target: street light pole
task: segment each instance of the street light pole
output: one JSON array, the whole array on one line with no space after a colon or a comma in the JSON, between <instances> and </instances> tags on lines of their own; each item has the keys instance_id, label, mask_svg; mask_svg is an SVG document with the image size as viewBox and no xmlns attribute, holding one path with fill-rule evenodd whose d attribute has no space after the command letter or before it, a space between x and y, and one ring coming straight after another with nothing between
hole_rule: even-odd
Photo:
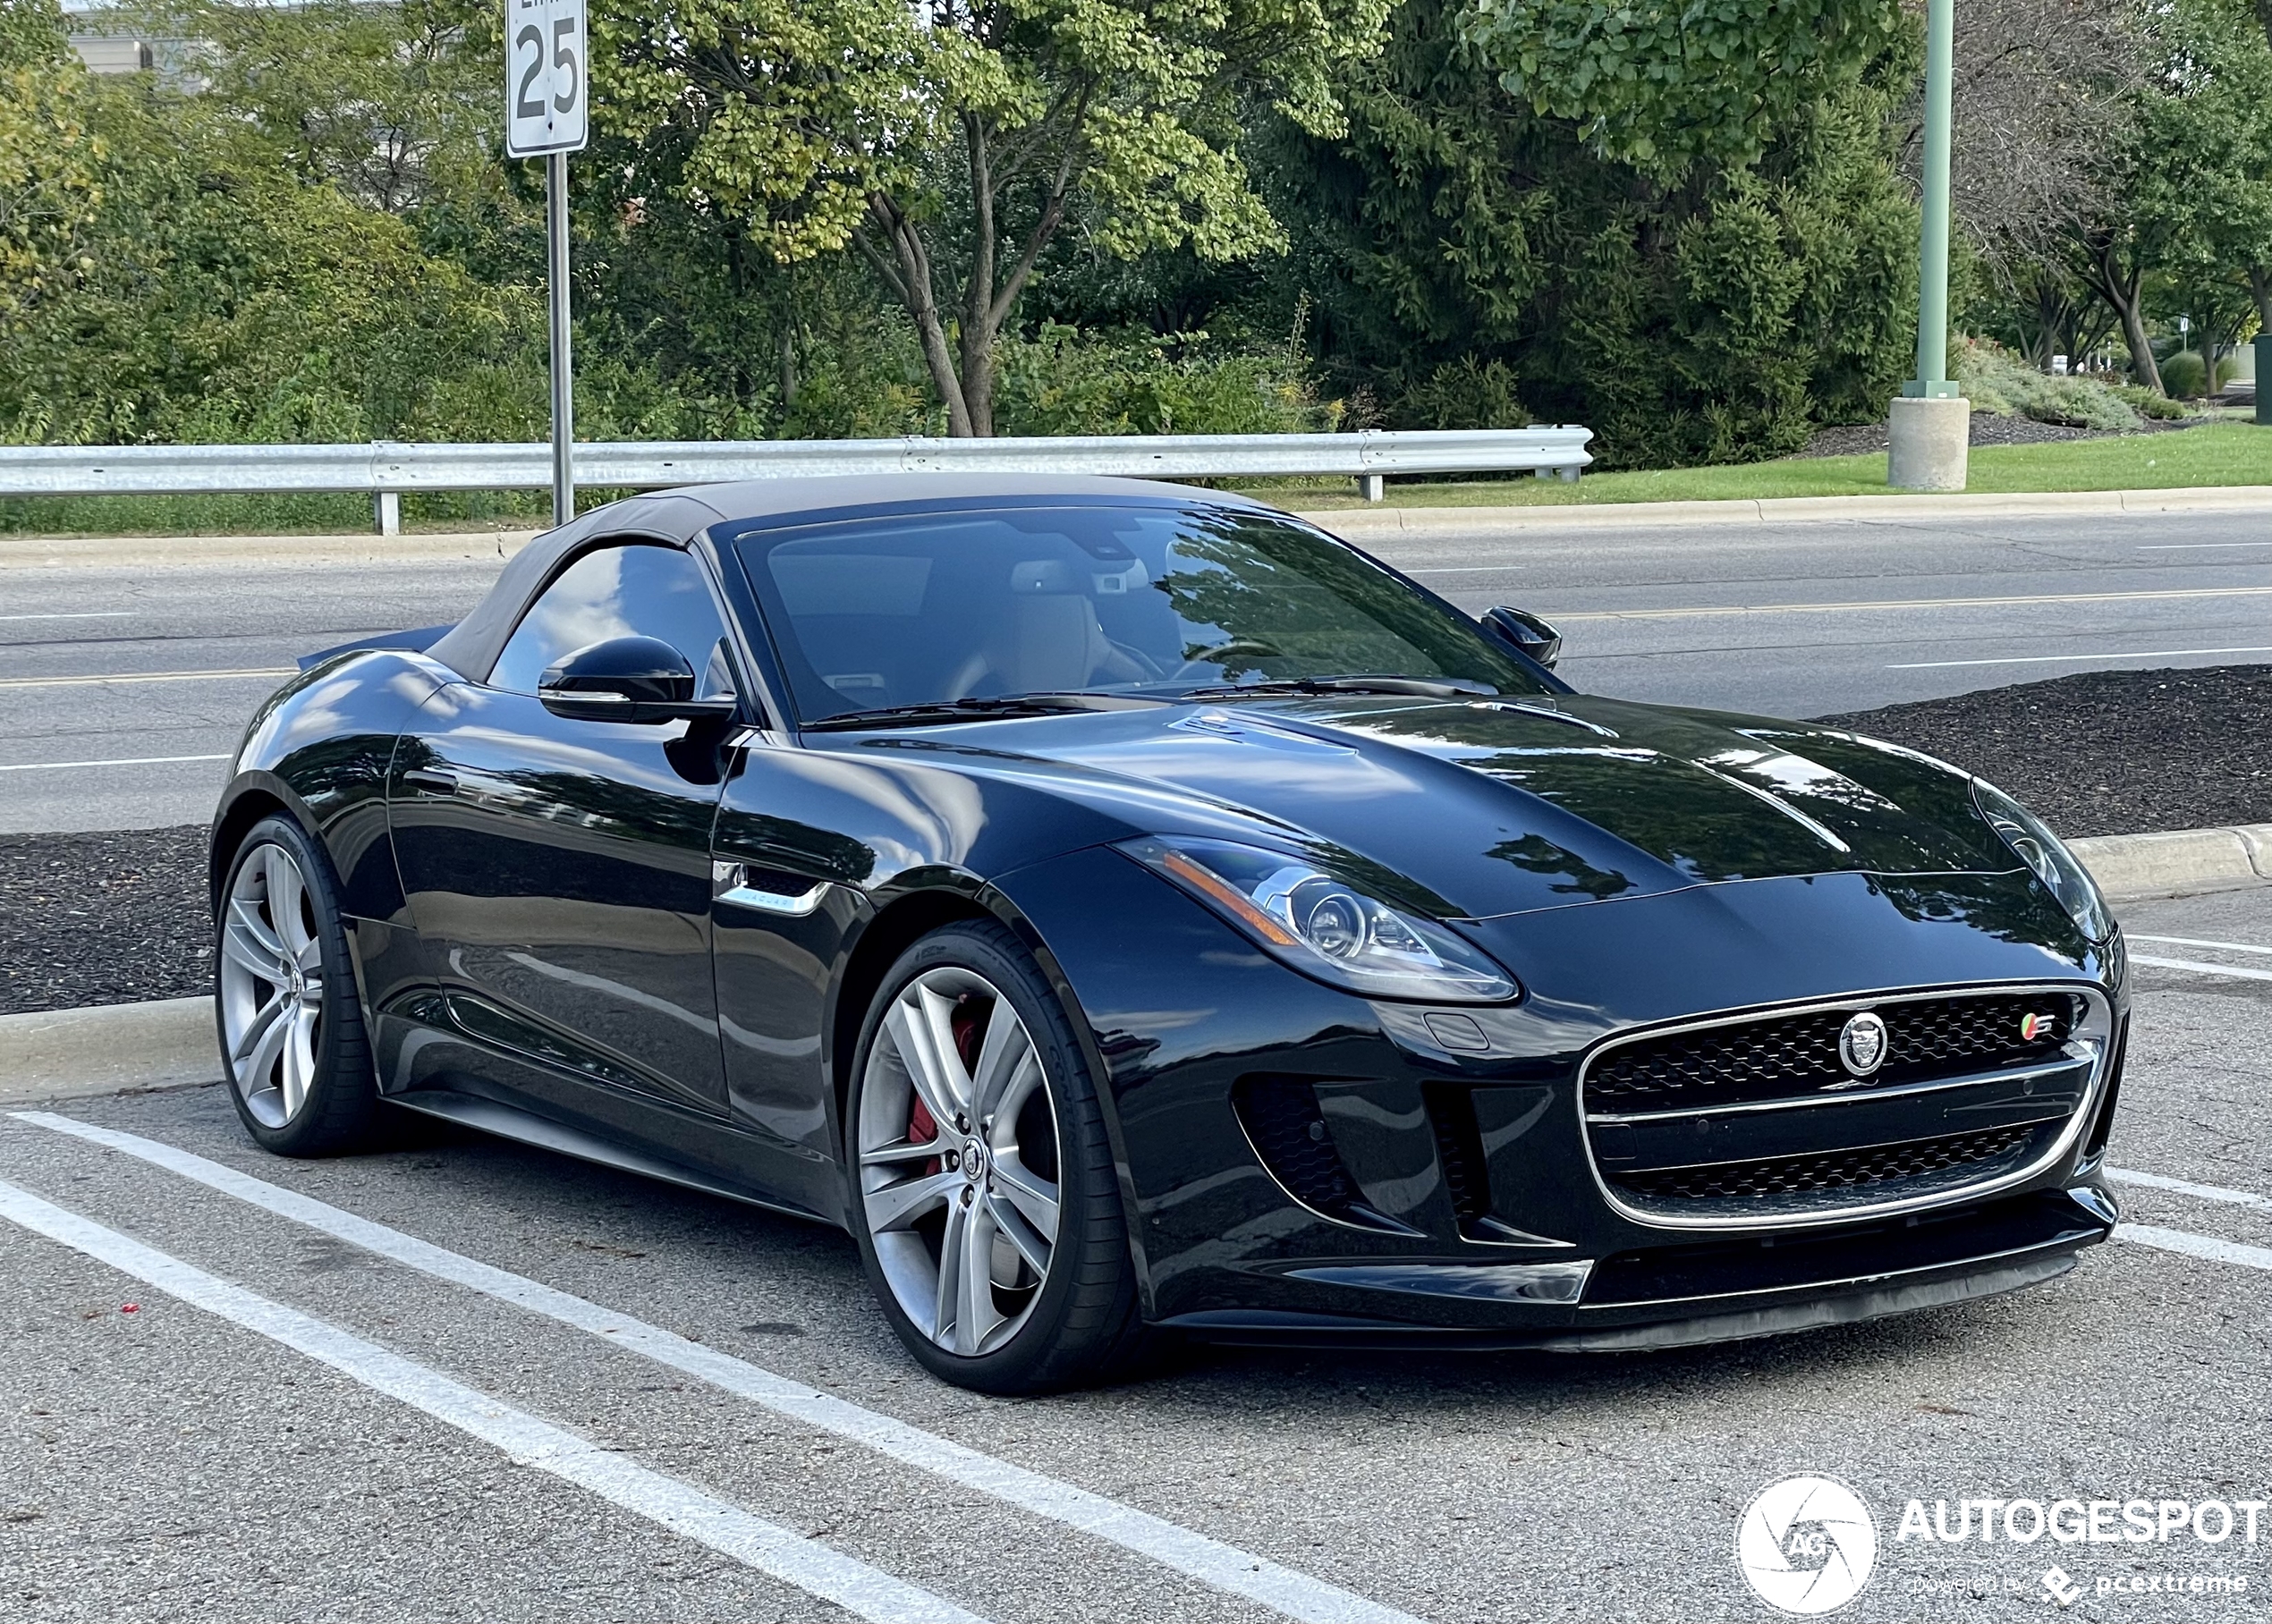
<instances>
[{"instance_id":1,"label":"street light pole","mask_svg":"<svg viewBox=\"0 0 2272 1624\"><path fill-rule=\"evenodd\" d=\"M1946 378L1953 97L1954 0L1929 0L1920 269L1920 300L1916 374L1903 390L1905 395L1920 398L1954 398L1957 390Z\"/></svg>"},{"instance_id":2,"label":"street light pole","mask_svg":"<svg viewBox=\"0 0 2272 1624\"><path fill-rule=\"evenodd\" d=\"M1953 117L1954 0L1928 0L1918 330L1915 376L1903 386L1902 397L1893 402L1889 425L1889 484L1900 488L1962 490L1966 480L1970 410L1947 372L1951 154Z\"/></svg>"}]
</instances>

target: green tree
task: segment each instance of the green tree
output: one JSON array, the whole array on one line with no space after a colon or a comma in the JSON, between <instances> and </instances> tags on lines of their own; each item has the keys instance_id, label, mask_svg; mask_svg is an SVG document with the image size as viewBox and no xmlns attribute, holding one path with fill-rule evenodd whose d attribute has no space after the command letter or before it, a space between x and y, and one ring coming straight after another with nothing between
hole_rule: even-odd
<instances>
[{"instance_id":1,"label":"green tree","mask_svg":"<svg viewBox=\"0 0 2272 1624\"><path fill-rule=\"evenodd\" d=\"M1278 170L1288 193L1278 212L1302 224L1294 268L1319 300L1321 353L1377 394L1388 422L1454 427L1453 402L1594 427L1597 454L1625 466L1736 460L1798 449L1815 423L1874 418L1903 375L1913 306L1915 214L1892 168L1886 114L1906 84L1909 58L1888 52L1861 81L1804 105L1752 164L1695 160L1676 178L1602 156L1587 125L1540 114L1503 89L1496 68L1461 44L1454 0L1411 0L1395 16L1386 53L1352 79L1348 135L1334 141L1299 140Z\"/></svg>"},{"instance_id":2,"label":"green tree","mask_svg":"<svg viewBox=\"0 0 2272 1624\"><path fill-rule=\"evenodd\" d=\"M1464 18L1465 36L1501 69L1503 84L1540 114L1572 121L1605 156L1655 171L1674 172L1700 158L1717 163L1750 164L1786 134L1822 97L1858 85L1904 30L1895 0L1484 0Z\"/></svg>"},{"instance_id":3,"label":"green tree","mask_svg":"<svg viewBox=\"0 0 2272 1624\"><path fill-rule=\"evenodd\" d=\"M1284 234L1258 196L1241 148L1242 110L1259 104L1320 135L1340 127L1335 74L1375 50L1386 0L672 0L645 11L604 13L594 21L595 111L604 126L629 134L676 131L683 143L666 176L698 207L740 228L780 263L857 248L908 313L952 434L988 435L994 428L995 348L1036 267L1077 207L1094 242L1120 257L1187 245L1207 260L1230 260L1279 248Z\"/></svg>"},{"instance_id":4,"label":"green tree","mask_svg":"<svg viewBox=\"0 0 2272 1624\"><path fill-rule=\"evenodd\" d=\"M2143 12L2140 24L2152 53L2153 71L2131 96L2132 123L2104 158L2097 194L2072 220L2070 237L2074 271L2120 322L2137 379L2160 393L2163 384L2149 327L2149 308L2162 286L2188 283L2207 308L2229 302L2210 292L2208 284L2228 279L2272 291L2272 50L2246 0L2173 0Z\"/></svg>"}]
</instances>

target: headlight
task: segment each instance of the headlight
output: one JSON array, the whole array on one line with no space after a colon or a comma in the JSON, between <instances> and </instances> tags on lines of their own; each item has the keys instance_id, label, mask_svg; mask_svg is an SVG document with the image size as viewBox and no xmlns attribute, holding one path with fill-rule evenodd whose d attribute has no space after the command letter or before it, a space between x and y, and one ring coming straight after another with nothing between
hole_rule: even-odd
<instances>
[{"instance_id":1,"label":"headlight","mask_svg":"<svg viewBox=\"0 0 2272 1624\"><path fill-rule=\"evenodd\" d=\"M2097 943L2111 935L2114 925L2095 884L2079 860L2048 828L2008 795L1977 776L1971 781L1975 808L2021 859L2054 894L2088 939Z\"/></svg>"},{"instance_id":2,"label":"headlight","mask_svg":"<svg viewBox=\"0 0 2272 1624\"><path fill-rule=\"evenodd\" d=\"M1432 1002L1496 1002L1515 997L1520 990L1513 979L1479 950L1430 920L1395 909L1301 859L1226 842L1160 836L1125 843L1121 849L1208 903L1282 962L1318 979L1366 995Z\"/></svg>"}]
</instances>

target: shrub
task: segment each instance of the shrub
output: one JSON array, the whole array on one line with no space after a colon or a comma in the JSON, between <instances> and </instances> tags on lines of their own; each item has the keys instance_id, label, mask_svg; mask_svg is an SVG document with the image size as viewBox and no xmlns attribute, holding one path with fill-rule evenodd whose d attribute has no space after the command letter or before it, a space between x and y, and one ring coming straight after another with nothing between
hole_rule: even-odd
<instances>
[{"instance_id":1,"label":"shrub","mask_svg":"<svg viewBox=\"0 0 2272 1624\"><path fill-rule=\"evenodd\" d=\"M1005 339L997 349L996 426L1004 435L1244 434L1333 430L1339 427L1343 409L1338 402L1318 402L1299 351L1241 349L1216 343L1203 332L1160 335L1140 332L1089 333L1047 321L1034 336Z\"/></svg>"},{"instance_id":2,"label":"shrub","mask_svg":"<svg viewBox=\"0 0 2272 1624\"><path fill-rule=\"evenodd\" d=\"M2102 430L2136 429L2140 423L2138 413L2108 386L2089 377L2043 375L1989 340L1964 339L1951 346L1951 373L1976 410L2007 416L2018 415L2046 424Z\"/></svg>"},{"instance_id":3,"label":"shrub","mask_svg":"<svg viewBox=\"0 0 2272 1624\"><path fill-rule=\"evenodd\" d=\"M2144 418L2160 420L2175 420L2191 415L2183 405L2143 385L2124 385L2112 386L2110 392Z\"/></svg>"},{"instance_id":4,"label":"shrub","mask_svg":"<svg viewBox=\"0 0 2272 1624\"><path fill-rule=\"evenodd\" d=\"M2233 357L2220 358L2213 386L2207 382L2202 358L2197 351L2183 351L2172 355L2162 361L2160 368L2166 393L2173 400L2198 399L2216 393L2231 378L2235 368Z\"/></svg>"},{"instance_id":5,"label":"shrub","mask_svg":"<svg viewBox=\"0 0 2272 1624\"><path fill-rule=\"evenodd\" d=\"M1519 381L1514 368L1501 358L1482 359L1471 354L1437 366L1422 380L1396 394L1387 412L1390 427L1429 430L1518 428L1530 427L1534 419L1518 398Z\"/></svg>"}]
</instances>

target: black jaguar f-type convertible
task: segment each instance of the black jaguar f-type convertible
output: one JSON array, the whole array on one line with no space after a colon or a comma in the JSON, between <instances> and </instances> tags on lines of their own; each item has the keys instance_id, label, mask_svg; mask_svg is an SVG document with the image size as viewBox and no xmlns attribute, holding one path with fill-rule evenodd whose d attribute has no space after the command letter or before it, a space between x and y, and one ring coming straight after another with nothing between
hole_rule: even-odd
<instances>
[{"instance_id":1,"label":"black jaguar f-type convertible","mask_svg":"<svg viewBox=\"0 0 2272 1624\"><path fill-rule=\"evenodd\" d=\"M2062 1273L2115 1219L2100 1175L2128 1009L2122 941L2090 878L2049 830L1991 785L1924 756L1833 728L1580 696L1555 676L1552 629L1514 608L1472 619L1362 553L1264 504L1138 481L903 477L722 486L617 502L530 544L463 622L314 655L253 720L213 825L220 1036L238 1109L259 1142L285 1155L341 1152L370 1141L384 1103L850 1229L884 1312L917 1359L951 1382L1009 1392L1099 1379L1161 1334L1314 1344L1646 1349L1845 1322L2002 1291Z\"/></svg>"}]
</instances>

